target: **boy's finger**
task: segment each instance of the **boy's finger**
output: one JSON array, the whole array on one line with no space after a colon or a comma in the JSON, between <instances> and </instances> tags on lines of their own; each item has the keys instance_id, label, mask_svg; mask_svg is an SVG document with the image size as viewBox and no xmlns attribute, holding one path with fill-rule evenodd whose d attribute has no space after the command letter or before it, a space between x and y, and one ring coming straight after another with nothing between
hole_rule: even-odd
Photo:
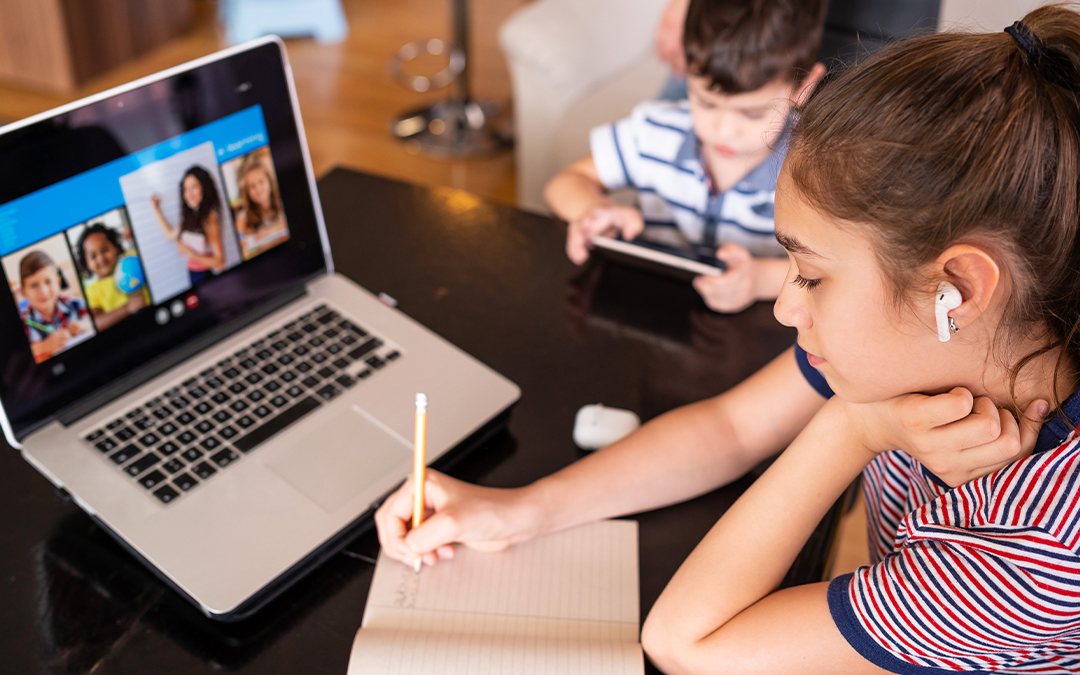
<instances>
[{"instance_id":1,"label":"boy's finger","mask_svg":"<svg viewBox=\"0 0 1080 675\"><path fill-rule=\"evenodd\" d=\"M970 391L963 387L955 387L947 393L931 396L914 395L910 402L918 408L918 414L931 427L941 427L962 420L972 413L974 408L974 398Z\"/></svg>"},{"instance_id":2,"label":"boy's finger","mask_svg":"<svg viewBox=\"0 0 1080 675\"><path fill-rule=\"evenodd\" d=\"M1044 400L1038 399L1031 402L1025 411L1019 423L1019 428L1021 448L1021 456L1027 456L1033 452L1040 432L1049 410L1049 403Z\"/></svg>"}]
</instances>

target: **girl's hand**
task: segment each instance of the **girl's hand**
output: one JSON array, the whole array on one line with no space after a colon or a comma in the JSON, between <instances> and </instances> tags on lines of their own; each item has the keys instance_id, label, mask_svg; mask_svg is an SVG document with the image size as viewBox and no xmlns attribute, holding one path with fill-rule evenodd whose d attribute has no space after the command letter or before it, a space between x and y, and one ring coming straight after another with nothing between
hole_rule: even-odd
<instances>
[{"instance_id":1,"label":"girl's hand","mask_svg":"<svg viewBox=\"0 0 1080 675\"><path fill-rule=\"evenodd\" d=\"M426 512L423 524L415 530L411 530L413 499L413 481L412 476L382 504L375 516L380 543L386 555L409 565L419 554L425 564L433 565L440 559L453 558L453 543L461 543L477 550L497 551L532 537L536 531L535 513L526 506L521 490L486 488L465 483L429 469L424 492Z\"/></svg>"},{"instance_id":2,"label":"girl's hand","mask_svg":"<svg viewBox=\"0 0 1080 675\"><path fill-rule=\"evenodd\" d=\"M161 200L158 194L152 193L150 198L152 205L155 210L160 210L160 204Z\"/></svg>"},{"instance_id":3,"label":"girl's hand","mask_svg":"<svg viewBox=\"0 0 1080 675\"><path fill-rule=\"evenodd\" d=\"M177 249L180 254L186 258L191 257L196 255L195 251L183 242L177 239L176 243Z\"/></svg>"},{"instance_id":4,"label":"girl's hand","mask_svg":"<svg viewBox=\"0 0 1080 675\"><path fill-rule=\"evenodd\" d=\"M1015 461L1031 454L1049 406L1043 399L1031 402L1019 423L1008 409L998 409L988 397L974 397L966 388L958 387L945 394L933 396L911 394L872 404L849 404L867 447L875 452L896 449L902 449L953 488L994 472Z\"/></svg>"},{"instance_id":5,"label":"girl's hand","mask_svg":"<svg viewBox=\"0 0 1080 675\"><path fill-rule=\"evenodd\" d=\"M732 313L744 310L758 299L758 261L754 259L746 248L734 243L727 243L717 251L717 258L725 262L728 269L718 276L699 276L693 280L693 284L709 308L717 312Z\"/></svg>"},{"instance_id":6,"label":"girl's hand","mask_svg":"<svg viewBox=\"0 0 1080 675\"><path fill-rule=\"evenodd\" d=\"M578 218L569 223L566 248L568 257L576 264L583 264L588 259L592 241L598 236L615 236L621 234L624 239L628 241L636 237L644 231L645 225L642 215L637 209L616 205L605 205L594 207Z\"/></svg>"}]
</instances>

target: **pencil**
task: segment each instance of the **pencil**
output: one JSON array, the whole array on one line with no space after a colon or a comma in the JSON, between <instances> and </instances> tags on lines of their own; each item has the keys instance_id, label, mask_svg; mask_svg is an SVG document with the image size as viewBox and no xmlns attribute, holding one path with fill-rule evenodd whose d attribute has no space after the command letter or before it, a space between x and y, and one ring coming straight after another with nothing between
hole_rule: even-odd
<instances>
[{"instance_id":1,"label":"pencil","mask_svg":"<svg viewBox=\"0 0 1080 675\"><path fill-rule=\"evenodd\" d=\"M55 332L55 329L32 320L26 318L25 323L31 327L50 335Z\"/></svg>"},{"instance_id":2,"label":"pencil","mask_svg":"<svg viewBox=\"0 0 1080 675\"><path fill-rule=\"evenodd\" d=\"M418 393L415 400L416 404L414 443L414 496L412 526L415 530L422 524L425 504L424 495L426 456L427 396L422 393ZM418 557L413 560L413 568L415 573L419 573L423 561Z\"/></svg>"}]
</instances>

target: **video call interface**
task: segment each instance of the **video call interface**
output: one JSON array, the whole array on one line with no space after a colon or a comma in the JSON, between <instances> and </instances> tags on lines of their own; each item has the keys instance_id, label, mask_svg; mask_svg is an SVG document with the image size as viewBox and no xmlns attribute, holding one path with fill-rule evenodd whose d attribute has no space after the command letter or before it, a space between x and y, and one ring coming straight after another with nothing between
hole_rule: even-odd
<instances>
[{"instance_id":1,"label":"video call interface","mask_svg":"<svg viewBox=\"0 0 1080 675\"><path fill-rule=\"evenodd\" d=\"M160 325L198 306L200 284L289 240L290 236L261 106L255 105L0 206L0 260L35 363L44 363L141 313L150 312Z\"/></svg>"}]
</instances>

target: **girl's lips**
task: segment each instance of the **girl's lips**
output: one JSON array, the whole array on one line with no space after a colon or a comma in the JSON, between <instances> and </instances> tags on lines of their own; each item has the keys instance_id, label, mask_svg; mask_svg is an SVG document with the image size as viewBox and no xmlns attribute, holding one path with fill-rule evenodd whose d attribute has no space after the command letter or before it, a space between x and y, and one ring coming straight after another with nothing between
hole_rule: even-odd
<instances>
[{"instance_id":1,"label":"girl's lips","mask_svg":"<svg viewBox=\"0 0 1080 675\"><path fill-rule=\"evenodd\" d=\"M807 360L810 365L815 368L819 367L827 361L823 358L819 357L808 352L807 353Z\"/></svg>"}]
</instances>

